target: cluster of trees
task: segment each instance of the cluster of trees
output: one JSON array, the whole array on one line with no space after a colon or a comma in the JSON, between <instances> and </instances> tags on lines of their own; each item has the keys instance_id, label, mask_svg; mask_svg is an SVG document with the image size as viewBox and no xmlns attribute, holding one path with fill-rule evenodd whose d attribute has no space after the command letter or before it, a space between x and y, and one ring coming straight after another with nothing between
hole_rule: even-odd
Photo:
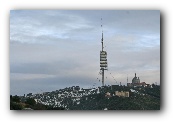
<instances>
[{"instance_id":1,"label":"cluster of trees","mask_svg":"<svg viewBox=\"0 0 173 123\"><path fill-rule=\"evenodd\" d=\"M121 86L117 88L116 89L116 90L121 91L129 91L130 93L130 97L122 97L114 96L107 98L109 97L105 97L105 93L108 92L110 92L112 96L113 92L115 95L115 90L110 89L110 87L105 87L107 88L102 89L100 94L91 95L82 97L79 104L74 103L70 105L69 109L72 110L104 110L105 108L109 110L160 110L160 86L154 86L153 84L153 88L143 88L145 87L134 88L132 88L136 90L140 93L134 93L130 91L130 88Z\"/></svg>"},{"instance_id":2,"label":"cluster of trees","mask_svg":"<svg viewBox=\"0 0 173 123\"><path fill-rule=\"evenodd\" d=\"M113 96L108 98L103 94L98 94L94 95L91 95L86 97L82 97L80 104L75 104L71 105L69 109L72 110L104 110L105 108L109 110L159 110L160 108L160 100L156 98L154 98L148 95L146 96L140 96L140 95L132 97L123 97Z\"/></svg>"},{"instance_id":3,"label":"cluster of trees","mask_svg":"<svg viewBox=\"0 0 173 123\"><path fill-rule=\"evenodd\" d=\"M112 88L109 86L103 87L105 88L100 88L100 93L98 94L94 94L86 96L81 97L79 101L73 101L73 97L66 97L64 98L62 103L67 106L66 109L71 110L102 110L106 109L111 110L160 110L160 86L154 85L152 85L152 88L146 88L144 87L132 88L138 92L139 93L134 93L130 91L130 87L123 86L119 86ZM35 110L65 110L65 109L61 107L57 107L49 106L38 103L37 104L33 98L25 98L25 101L21 101L21 98L18 96L10 96L10 109L13 110L22 110L27 108ZM115 90L122 91L129 91L130 93L130 97L122 97L114 96L106 97L105 94L106 92L110 92L111 95L115 94Z\"/></svg>"},{"instance_id":4,"label":"cluster of trees","mask_svg":"<svg viewBox=\"0 0 173 123\"><path fill-rule=\"evenodd\" d=\"M22 110L23 109L23 105L22 105L19 97L18 96L14 96L10 95L10 110Z\"/></svg>"},{"instance_id":5,"label":"cluster of trees","mask_svg":"<svg viewBox=\"0 0 173 123\"><path fill-rule=\"evenodd\" d=\"M10 110L23 110L27 109L36 110L64 110L64 108L60 107L56 107L40 104L42 103L36 103L36 101L32 98L26 98L26 99L25 101L21 101L21 98L18 96L17 95L15 96L10 95Z\"/></svg>"}]
</instances>

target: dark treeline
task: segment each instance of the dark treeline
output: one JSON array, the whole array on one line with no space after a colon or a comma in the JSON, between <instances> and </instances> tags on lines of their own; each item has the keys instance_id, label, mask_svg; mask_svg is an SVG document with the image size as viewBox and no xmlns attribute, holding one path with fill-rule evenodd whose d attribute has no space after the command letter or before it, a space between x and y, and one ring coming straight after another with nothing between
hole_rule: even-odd
<instances>
[{"instance_id":1,"label":"dark treeline","mask_svg":"<svg viewBox=\"0 0 173 123\"><path fill-rule=\"evenodd\" d=\"M24 102L23 100L22 102L20 97L16 95L14 96L10 95L10 110L64 110L64 108L60 107L56 107L45 105L40 103L36 103L36 101L32 98L27 98Z\"/></svg>"}]
</instances>

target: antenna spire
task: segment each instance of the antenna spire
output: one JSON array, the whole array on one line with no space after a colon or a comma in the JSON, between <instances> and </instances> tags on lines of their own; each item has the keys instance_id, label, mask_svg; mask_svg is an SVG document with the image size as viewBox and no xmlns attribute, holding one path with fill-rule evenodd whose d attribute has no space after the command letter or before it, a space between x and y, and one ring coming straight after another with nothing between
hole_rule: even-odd
<instances>
[{"instance_id":1,"label":"antenna spire","mask_svg":"<svg viewBox=\"0 0 173 123\"><path fill-rule=\"evenodd\" d=\"M102 35L101 44L102 42L102 50L103 52L103 47L104 49L103 44L103 34L102 21L102 17L101 19L101 23Z\"/></svg>"},{"instance_id":2,"label":"antenna spire","mask_svg":"<svg viewBox=\"0 0 173 123\"><path fill-rule=\"evenodd\" d=\"M103 30L102 25L103 27L102 21L102 17L101 20L101 26L102 32L103 34Z\"/></svg>"}]
</instances>

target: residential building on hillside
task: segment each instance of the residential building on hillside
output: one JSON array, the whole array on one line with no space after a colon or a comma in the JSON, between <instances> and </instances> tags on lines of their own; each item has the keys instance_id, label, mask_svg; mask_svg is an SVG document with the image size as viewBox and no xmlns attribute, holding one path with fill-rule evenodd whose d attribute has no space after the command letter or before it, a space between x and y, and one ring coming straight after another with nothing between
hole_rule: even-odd
<instances>
[{"instance_id":1,"label":"residential building on hillside","mask_svg":"<svg viewBox=\"0 0 173 123\"><path fill-rule=\"evenodd\" d=\"M118 92L120 91L115 91L115 95L121 97L129 97L129 91L124 91Z\"/></svg>"}]
</instances>

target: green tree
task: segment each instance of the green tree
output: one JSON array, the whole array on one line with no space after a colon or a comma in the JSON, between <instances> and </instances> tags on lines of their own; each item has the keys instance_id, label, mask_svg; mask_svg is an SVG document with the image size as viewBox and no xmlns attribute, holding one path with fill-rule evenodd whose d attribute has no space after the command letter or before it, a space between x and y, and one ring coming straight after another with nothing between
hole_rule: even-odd
<instances>
[{"instance_id":1,"label":"green tree","mask_svg":"<svg viewBox=\"0 0 173 123\"><path fill-rule=\"evenodd\" d=\"M10 95L10 101L19 103L20 101L20 97L16 95L14 96Z\"/></svg>"},{"instance_id":2,"label":"green tree","mask_svg":"<svg viewBox=\"0 0 173 123\"><path fill-rule=\"evenodd\" d=\"M34 106L36 103L34 99L32 98L27 98L25 103L31 105L29 106Z\"/></svg>"},{"instance_id":3,"label":"green tree","mask_svg":"<svg viewBox=\"0 0 173 123\"><path fill-rule=\"evenodd\" d=\"M22 110L23 108L21 104L14 102L10 102L10 110Z\"/></svg>"}]
</instances>

